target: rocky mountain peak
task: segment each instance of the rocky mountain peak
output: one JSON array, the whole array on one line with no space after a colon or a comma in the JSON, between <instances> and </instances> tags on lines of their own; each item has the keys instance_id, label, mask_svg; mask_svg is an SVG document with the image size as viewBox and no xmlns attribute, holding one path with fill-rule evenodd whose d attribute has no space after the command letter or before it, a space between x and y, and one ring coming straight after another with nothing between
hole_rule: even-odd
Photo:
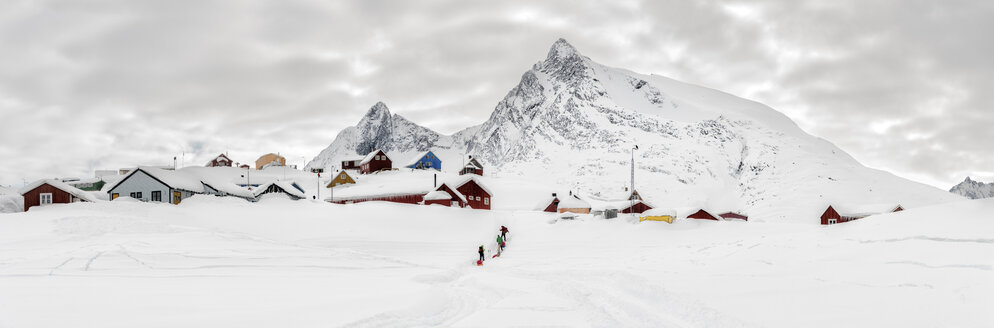
<instances>
[{"instance_id":1,"label":"rocky mountain peak","mask_svg":"<svg viewBox=\"0 0 994 328\"><path fill-rule=\"evenodd\" d=\"M994 183L986 183L974 180L969 177L967 177L964 181L956 185L949 190L952 193L973 199L987 198L994 197Z\"/></svg>"},{"instance_id":2,"label":"rocky mountain peak","mask_svg":"<svg viewBox=\"0 0 994 328\"><path fill-rule=\"evenodd\" d=\"M573 84L586 79L593 74L587 59L580 54L575 48L564 39L559 39L551 47L545 60L540 63L538 70L551 76L561 81Z\"/></svg>"},{"instance_id":3,"label":"rocky mountain peak","mask_svg":"<svg viewBox=\"0 0 994 328\"><path fill-rule=\"evenodd\" d=\"M553 44L548 53L546 60L550 60L566 58L574 56L580 56L579 52L566 40L562 38L560 38Z\"/></svg>"}]
</instances>

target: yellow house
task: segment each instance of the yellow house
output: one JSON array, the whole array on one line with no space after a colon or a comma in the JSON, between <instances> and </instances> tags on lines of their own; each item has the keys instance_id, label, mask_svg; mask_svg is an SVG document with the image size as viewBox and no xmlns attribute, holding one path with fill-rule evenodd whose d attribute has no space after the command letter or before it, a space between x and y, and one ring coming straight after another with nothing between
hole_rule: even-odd
<instances>
[{"instance_id":1,"label":"yellow house","mask_svg":"<svg viewBox=\"0 0 994 328\"><path fill-rule=\"evenodd\" d=\"M671 224L676 217L676 212L672 210L651 209L642 213L646 216L640 217L640 222L645 221L661 221L666 222Z\"/></svg>"},{"instance_id":2,"label":"yellow house","mask_svg":"<svg viewBox=\"0 0 994 328\"><path fill-rule=\"evenodd\" d=\"M260 158L256 160L256 170L261 169L267 165L272 164L276 166L285 166L286 159L278 154L269 153L260 157Z\"/></svg>"},{"instance_id":3,"label":"yellow house","mask_svg":"<svg viewBox=\"0 0 994 328\"><path fill-rule=\"evenodd\" d=\"M331 188L338 185L347 184L356 184L355 180L348 175L345 171L341 171L335 178L331 180L327 187L327 188Z\"/></svg>"}]
</instances>

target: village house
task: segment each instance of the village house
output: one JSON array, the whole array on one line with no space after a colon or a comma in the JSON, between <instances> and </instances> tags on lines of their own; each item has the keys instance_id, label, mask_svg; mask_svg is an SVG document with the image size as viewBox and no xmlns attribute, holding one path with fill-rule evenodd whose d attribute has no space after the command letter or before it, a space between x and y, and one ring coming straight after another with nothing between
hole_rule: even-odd
<instances>
[{"instance_id":1,"label":"village house","mask_svg":"<svg viewBox=\"0 0 994 328\"><path fill-rule=\"evenodd\" d=\"M83 201L88 202L93 202L97 199L87 192L71 186L55 179L44 179L35 181L21 188L20 193L23 198L23 206L24 211L28 211L31 207L55 204L65 204Z\"/></svg>"},{"instance_id":2,"label":"village house","mask_svg":"<svg viewBox=\"0 0 994 328\"><path fill-rule=\"evenodd\" d=\"M830 205L821 216L820 225L831 225L839 223L848 222L864 218L872 215L903 211L904 209L900 204L872 204L849 208L841 208L837 205Z\"/></svg>"},{"instance_id":3,"label":"village house","mask_svg":"<svg viewBox=\"0 0 994 328\"><path fill-rule=\"evenodd\" d=\"M358 157L356 158L348 158L341 161L341 170L357 170L360 168L360 164L364 158L365 157Z\"/></svg>"},{"instance_id":4,"label":"village house","mask_svg":"<svg viewBox=\"0 0 994 328\"><path fill-rule=\"evenodd\" d=\"M278 154L270 153L262 156L256 160L255 165L256 169L260 170L266 167L275 166L286 166L286 159Z\"/></svg>"},{"instance_id":5,"label":"village house","mask_svg":"<svg viewBox=\"0 0 994 328\"><path fill-rule=\"evenodd\" d=\"M748 221L748 216L744 214L730 211L726 212L717 215L726 220L731 220L736 219L746 221Z\"/></svg>"},{"instance_id":6,"label":"village house","mask_svg":"<svg viewBox=\"0 0 994 328\"><path fill-rule=\"evenodd\" d=\"M560 201L556 193L551 193L551 197L547 197L542 201L536 209L545 212L549 212L553 213L558 212L558 208Z\"/></svg>"},{"instance_id":7,"label":"village house","mask_svg":"<svg viewBox=\"0 0 994 328\"><path fill-rule=\"evenodd\" d=\"M339 172L339 174L328 183L326 187L328 188L332 188L339 185L348 184L354 184L357 182L344 170Z\"/></svg>"},{"instance_id":8,"label":"village house","mask_svg":"<svg viewBox=\"0 0 994 328\"><path fill-rule=\"evenodd\" d=\"M190 197L195 194L204 193L203 184L199 179L190 176L184 172L180 172L149 167L139 167L109 187L107 193L110 201L122 196L127 196L138 200L145 201L179 204L182 200Z\"/></svg>"},{"instance_id":9,"label":"village house","mask_svg":"<svg viewBox=\"0 0 994 328\"><path fill-rule=\"evenodd\" d=\"M559 201L558 206L558 213L569 212L579 214L589 214L591 211L591 207L590 203L582 199L577 195L570 192L569 196L565 197Z\"/></svg>"},{"instance_id":10,"label":"village house","mask_svg":"<svg viewBox=\"0 0 994 328\"><path fill-rule=\"evenodd\" d=\"M292 200L297 200L304 199L307 197L302 188L295 183L287 181L275 181L260 185L255 191L254 195L257 202L264 195L280 195L285 196Z\"/></svg>"},{"instance_id":11,"label":"village house","mask_svg":"<svg viewBox=\"0 0 994 328\"><path fill-rule=\"evenodd\" d=\"M382 170L387 170L392 169L392 162L383 150L376 149L363 158L363 159L360 163L360 174L368 174L381 171Z\"/></svg>"},{"instance_id":12,"label":"village house","mask_svg":"<svg viewBox=\"0 0 994 328\"><path fill-rule=\"evenodd\" d=\"M483 167L481 163L470 155L467 162L464 166L460 171L460 175L471 174L482 176L483 174Z\"/></svg>"},{"instance_id":13,"label":"village house","mask_svg":"<svg viewBox=\"0 0 994 328\"><path fill-rule=\"evenodd\" d=\"M208 167L232 167L233 161L226 156L227 155L222 153L213 159L208 162L205 166Z\"/></svg>"},{"instance_id":14,"label":"village house","mask_svg":"<svg viewBox=\"0 0 994 328\"><path fill-rule=\"evenodd\" d=\"M430 169L441 170L442 166L441 160L431 151L428 151L415 158L413 162L405 167L415 169Z\"/></svg>"}]
</instances>

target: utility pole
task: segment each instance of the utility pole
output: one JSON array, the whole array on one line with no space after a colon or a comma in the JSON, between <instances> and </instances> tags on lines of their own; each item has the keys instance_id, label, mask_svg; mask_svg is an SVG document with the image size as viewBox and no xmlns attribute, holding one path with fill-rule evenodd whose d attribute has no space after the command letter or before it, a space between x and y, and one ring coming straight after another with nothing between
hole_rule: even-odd
<instances>
[{"instance_id":1,"label":"utility pole","mask_svg":"<svg viewBox=\"0 0 994 328\"><path fill-rule=\"evenodd\" d=\"M631 151L632 156L631 159L631 175L630 196L629 194L630 202L630 214L634 214L635 211L634 206L634 195L635 191L634 184L635 168L634 151L638 149L638 147L636 144Z\"/></svg>"}]
</instances>

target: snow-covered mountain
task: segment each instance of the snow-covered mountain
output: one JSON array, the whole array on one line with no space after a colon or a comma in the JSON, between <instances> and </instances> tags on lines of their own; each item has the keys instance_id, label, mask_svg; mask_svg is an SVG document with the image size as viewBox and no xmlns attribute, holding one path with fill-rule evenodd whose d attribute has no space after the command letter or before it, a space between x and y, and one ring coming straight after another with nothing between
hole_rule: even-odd
<instances>
[{"instance_id":1,"label":"snow-covered mountain","mask_svg":"<svg viewBox=\"0 0 994 328\"><path fill-rule=\"evenodd\" d=\"M324 153L366 149L352 146L363 142L405 147L441 147L451 152L473 154L490 164L488 175L523 177L558 187L566 187L594 197L611 198L623 193L630 182L630 166L633 153L636 161L635 186L648 202L658 207L696 206L745 211L755 219L811 222L830 204L901 203L905 208L962 198L944 191L865 167L831 143L806 133L787 117L767 106L722 92L654 75L646 75L601 65L582 55L562 38L553 44L546 58L533 66L497 105L487 122L449 137L442 136L419 143L386 143L382 137L364 138L351 128L345 130ZM421 140L420 135L401 138L402 128L392 128L389 140ZM371 131L361 123L355 130Z\"/></svg>"},{"instance_id":2,"label":"snow-covered mountain","mask_svg":"<svg viewBox=\"0 0 994 328\"><path fill-rule=\"evenodd\" d=\"M986 183L972 180L969 176L964 181L951 188L949 192L956 194L972 199L990 198L994 196L994 183Z\"/></svg>"},{"instance_id":3,"label":"snow-covered mountain","mask_svg":"<svg viewBox=\"0 0 994 328\"><path fill-rule=\"evenodd\" d=\"M356 126L347 128L341 131L332 143L306 165L305 169L318 168L333 169L340 166L341 160L351 158L361 157L375 149L382 149L393 159L395 167L408 164L407 161L421 152L431 150L440 156L457 153L465 150L466 137L475 132L476 128L469 128L450 136L443 135L412 122L397 114L391 114L389 108L381 101L372 106Z\"/></svg>"}]
</instances>

